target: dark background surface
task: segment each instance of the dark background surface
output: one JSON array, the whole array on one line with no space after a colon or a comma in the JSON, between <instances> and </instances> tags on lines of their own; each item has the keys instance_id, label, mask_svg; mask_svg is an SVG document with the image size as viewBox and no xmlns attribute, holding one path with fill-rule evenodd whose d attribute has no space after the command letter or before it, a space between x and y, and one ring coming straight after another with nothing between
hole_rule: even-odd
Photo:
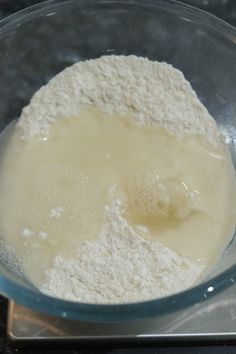
<instances>
[{"instance_id":1,"label":"dark background surface","mask_svg":"<svg viewBox=\"0 0 236 354\"><path fill-rule=\"evenodd\" d=\"M171 346L167 343L158 347L153 342L152 347L145 347L145 344L137 344L138 348L115 348L115 342L114 347L106 348L102 348L100 343L100 348L80 348L76 346L70 349L66 348L66 343L62 344L58 347L52 343L51 347L36 347L38 346L21 347L9 342L6 337L7 300L0 296L0 353L15 353L22 354L41 353L48 354L52 353L65 354L81 354L85 353L90 354L94 353L125 354L156 354L158 353L162 354L173 353L177 354L182 353L192 353L190 354L205 353L213 354L222 353L227 354L236 352L236 338L234 343L210 343L207 345L201 346L196 343L191 346L186 345ZM182 0L182 2L197 6L212 13L235 26L236 26L236 0ZM41 0L0 0L0 20L11 14L24 8L42 2Z\"/></svg>"},{"instance_id":2,"label":"dark background surface","mask_svg":"<svg viewBox=\"0 0 236 354\"><path fill-rule=\"evenodd\" d=\"M236 27L236 0L182 0L182 2L196 6L202 9L212 13L230 23ZM42 0L0 0L0 19L1 19L11 14L29 6L37 4L43 2Z\"/></svg>"}]
</instances>

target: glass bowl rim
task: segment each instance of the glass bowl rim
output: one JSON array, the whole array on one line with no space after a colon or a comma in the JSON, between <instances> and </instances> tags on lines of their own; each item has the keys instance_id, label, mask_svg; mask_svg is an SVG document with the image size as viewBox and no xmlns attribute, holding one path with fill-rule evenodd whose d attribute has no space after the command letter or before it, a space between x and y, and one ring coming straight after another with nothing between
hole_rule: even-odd
<instances>
[{"instance_id":1,"label":"glass bowl rim","mask_svg":"<svg viewBox=\"0 0 236 354\"><path fill-rule=\"evenodd\" d=\"M0 293L5 296L15 301L19 304L50 315L77 320L88 321L123 321L147 318L166 315L206 300L226 289L234 283L236 279L236 263L220 274L193 287L173 295L157 299L134 303L116 304L93 304L74 302L49 296L38 291L21 285L5 276L0 273ZM236 28L213 15L192 6L173 0L49 0L29 7L5 18L0 21L0 39L11 29L17 27L19 23L25 23L31 18L35 18L48 12L62 6L68 7L72 5L89 7L107 5L112 6L125 5L131 8L135 6L153 9L164 8L162 9L172 11L180 10L185 11L192 16L196 16L209 25L216 24L214 31L219 31L223 35L231 39L231 36L236 36Z\"/></svg>"}]
</instances>

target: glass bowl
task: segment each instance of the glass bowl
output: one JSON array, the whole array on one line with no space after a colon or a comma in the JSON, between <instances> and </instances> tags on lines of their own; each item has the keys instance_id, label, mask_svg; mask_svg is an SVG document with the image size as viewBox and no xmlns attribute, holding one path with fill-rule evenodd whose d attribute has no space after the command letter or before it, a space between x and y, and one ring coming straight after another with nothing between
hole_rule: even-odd
<instances>
[{"instance_id":1,"label":"glass bowl","mask_svg":"<svg viewBox=\"0 0 236 354\"><path fill-rule=\"evenodd\" d=\"M234 165L236 161L235 139L236 119L236 29L215 17L194 8L174 1L161 0L59 0L45 2L22 11L0 22L0 129L3 130L6 125L19 116L22 109L28 102L37 89L65 67L78 61L110 54L133 54L155 60L168 62L183 71L203 103L216 120L232 153ZM198 285L175 295L156 300L130 304L112 305L93 305L60 300L42 294L12 272L4 265L0 265L0 292L5 296L23 305L48 314L84 321L126 321L153 317L158 320L170 319L191 305L198 304L230 286L236 280L236 243L233 239L211 275Z\"/></svg>"}]
</instances>

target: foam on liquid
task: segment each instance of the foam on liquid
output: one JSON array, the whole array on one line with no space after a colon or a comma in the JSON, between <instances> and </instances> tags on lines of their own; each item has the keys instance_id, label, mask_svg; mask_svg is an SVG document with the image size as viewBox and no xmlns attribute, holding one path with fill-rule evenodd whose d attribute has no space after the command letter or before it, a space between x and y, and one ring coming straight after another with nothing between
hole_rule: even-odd
<instances>
[{"instance_id":1,"label":"foam on liquid","mask_svg":"<svg viewBox=\"0 0 236 354\"><path fill-rule=\"evenodd\" d=\"M17 126L10 128L2 138L2 157L0 173L0 231L3 238L23 256L26 252L32 255L25 260L24 271L36 284L43 279L45 269L52 265L53 257L59 253L65 256L72 256L81 241L97 237L104 225L104 208L111 203L110 187L116 185L116 196L122 200L124 207L124 214L131 226L144 225L148 230L151 238L159 240L172 249L193 260L208 264L216 259L224 249L233 234L236 217L236 190L235 175L229 152L225 146L215 148L196 135L178 139L161 128L137 125L125 117L114 116L110 117L94 109L87 109L77 116L59 120L51 125L49 136L38 136L29 141L22 141Z\"/></svg>"}]
</instances>

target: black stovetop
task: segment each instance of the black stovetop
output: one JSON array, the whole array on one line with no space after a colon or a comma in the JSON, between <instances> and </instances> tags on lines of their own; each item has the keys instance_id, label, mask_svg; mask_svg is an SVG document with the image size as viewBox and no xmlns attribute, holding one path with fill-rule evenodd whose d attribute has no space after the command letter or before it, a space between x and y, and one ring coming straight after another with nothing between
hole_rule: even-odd
<instances>
[{"instance_id":1,"label":"black stovetop","mask_svg":"<svg viewBox=\"0 0 236 354\"><path fill-rule=\"evenodd\" d=\"M48 354L52 353L65 354L70 354L85 353L90 354L94 353L121 354L155 354L159 353L162 354L173 353L177 354L182 353L189 353L193 354L202 353L210 353L214 354L221 353L231 353L236 352L236 347L235 343L225 345L224 343L209 343L209 345L199 346L196 343L190 347L189 344L176 347L174 347L167 343L157 348L154 342L150 348L141 348L140 346L136 348L116 348L115 346L108 348L102 348L101 342L99 348L66 348L66 343L54 348L46 346L38 348L36 347L20 348L7 340L6 335L7 304L7 300L0 296L0 353L6 353L10 354L15 353L22 354L41 353ZM233 25L236 26L236 0L182 0L182 2L188 3L199 7L214 14ZM0 0L0 20L9 15L26 7L42 2L42 0Z\"/></svg>"}]
</instances>

